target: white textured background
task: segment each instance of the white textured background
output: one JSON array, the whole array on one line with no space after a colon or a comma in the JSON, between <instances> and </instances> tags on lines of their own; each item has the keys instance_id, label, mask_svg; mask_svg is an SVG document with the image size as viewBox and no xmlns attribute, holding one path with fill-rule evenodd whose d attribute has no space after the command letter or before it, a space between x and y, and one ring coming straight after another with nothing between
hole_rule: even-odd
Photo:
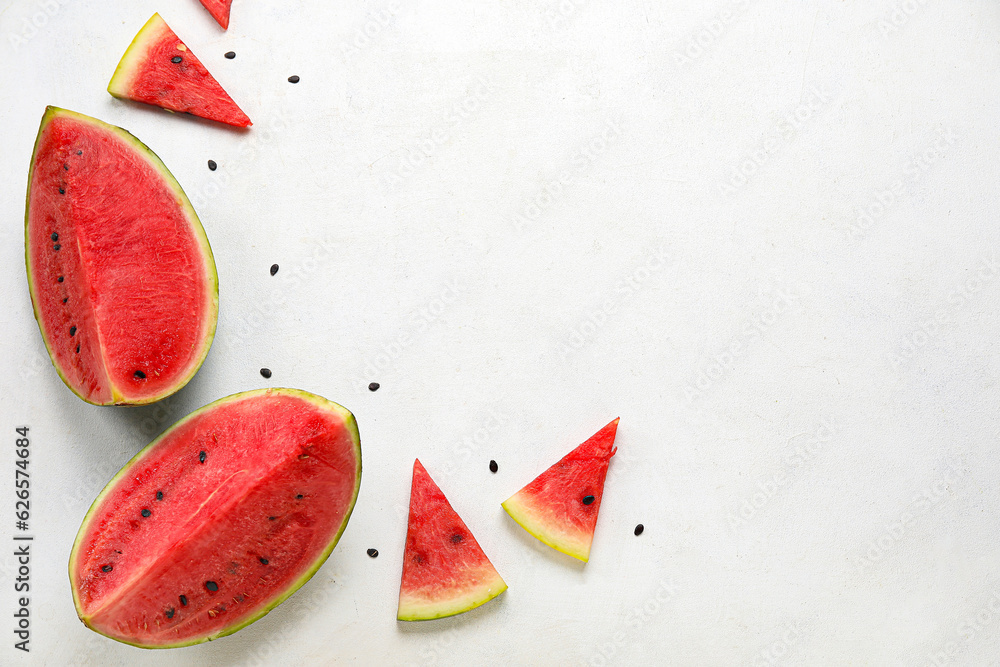
<instances>
[{"instance_id":1,"label":"white textured background","mask_svg":"<svg viewBox=\"0 0 1000 667\"><path fill-rule=\"evenodd\" d=\"M2 278L0 381L0 545L12 543L14 427L29 424L33 442L34 620L30 657L12 649L12 548L0 547L0 664L121 665L529 664L558 665L996 664L1000 653L1000 531L998 527L998 201L1000 10L992 0L790 1L529 0L486 3L235 0L230 31L223 33L196 1L17 0L0 8L0 270ZM75 616L65 567L72 541L89 503L122 463L177 418L221 396L267 385L311 389L354 410L362 433L365 475L357 508L341 543L318 575L271 615L231 637L195 648L145 653L87 631ZM158 153L190 195L208 232L220 273L221 311L216 343L198 376L171 400L141 409L93 408L71 395L51 368L31 313L23 264L23 195L32 144L45 104L64 106L126 127ZM394 621L413 457L423 460L511 587L498 601L453 619L413 626ZM501 501L616 415L623 418L590 564L583 567L534 541L501 512ZM159 11L256 123L248 133L111 99L104 88L127 44L153 11Z\"/></svg>"}]
</instances>

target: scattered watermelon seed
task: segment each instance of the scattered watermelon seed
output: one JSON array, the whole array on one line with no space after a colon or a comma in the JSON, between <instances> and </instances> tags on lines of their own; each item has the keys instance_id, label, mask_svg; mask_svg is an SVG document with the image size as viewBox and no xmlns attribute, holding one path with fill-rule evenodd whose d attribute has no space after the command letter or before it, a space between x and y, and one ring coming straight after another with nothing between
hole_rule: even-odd
<instances>
[{"instance_id":1,"label":"scattered watermelon seed","mask_svg":"<svg viewBox=\"0 0 1000 667\"><path fill-rule=\"evenodd\" d=\"M52 241L58 241L59 237L60 236L56 233L52 233L51 238Z\"/></svg>"},{"instance_id":2,"label":"scattered watermelon seed","mask_svg":"<svg viewBox=\"0 0 1000 667\"><path fill-rule=\"evenodd\" d=\"M77 328L76 326L71 326L70 331L70 335L71 337L75 335Z\"/></svg>"},{"instance_id":3,"label":"scattered watermelon seed","mask_svg":"<svg viewBox=\"0 0 1000 667\"><path fill-rule=\"evenodd\" d=\"M65 194L65 189L61 187L59 189L59 193L61 194Z\"/></svg>"},{"instance_id":4,"label":"scattered watermelon seed","mask_svg":"<svg viewBox=\"0 0 1000 667\"><path fill-rule=\"evenodd\" d=\"M264 565L268 565L269 564L269 560L267 558L261 557L259 559L260 563Z\"/></svg>"},{"instance_id":5,"label":"scattered watermelon seed","mask_svg":"<svg viewBox=\"0 0 1000 667\"><path fill-rule=\"evenodd\" d=\"M199 461L200 463L204 463L206 461L207 457L207 453L204 451L200 451L199 454Z\"/></svg>"},{"instance_id":6,"label":"scattered watermelon seed","mask_svg":"<svg viewBox=\"0 0 1000 667\"><path fill-rule=\"evenodd\" d=\"M235 52L231 51L224 53L224 57L231 60L235 58L236 56Z\"/></svg>"},{"instance_id":7,"label":"scattered watermelon seed","mask_svg":"<svg viewBox=\"0 0 1000 667\"><path fill-rule=\"evenodd\" d=\"M211 171L215 171L217 168L217 163L213 160L209 159L207 163L208 167Z\"/></svg>"},{"instance_id":8,"label":"scattered watermelon seed","mask_svg":"<svg viewBox=\"0 0 1000 667\"><path fill-rule=\"evenodd\" d=\"M168 619L172 619L175 613L175 609L171 608L166 611L166 616Z\"/></svg>"},{"instance_id":9,"label":"scattered watermelon seed","mask_svg":"<svg viewBox=\"0 0 1000 667\"><path fill-rule=\"evenodd\" d=\"M158 501L163 499L163 492L161 491L157 491L156 496L156 500L158 500Z\"/></svg>"},{"instance_id":10,"label":"scattered watermelon seed","mask_svg":"<svg viewBox=\"0 0 1000 667\"><path fill-rule=\"evenodd\" d=\"M103 565L101 569L104 573L110 572L113 570L113 566L109 565Z\"/></svg>"},{"instance_id":11,"label":"scattered watermelon seed","mask_svg":"<svg viewBox=\"0 0 1000 667\"><path fill-rule=\"evenodd\" d=\"M491 460L489 464L489 468L492 473L494 473L498 472L498 465L496 461L495 460Z\"/></svg>"},{"instance_id":12,"label":"scattered watermelon seed","mask_svg":"<svg viewBox=\"0 0 1000 667\"><path fill-rule=\"evenodd\" d=\"M279 269L279 265L277 264L273 264L270 268L270 275L274 276L278 271Z\"/></svg>"},{"instance_id":13,"label":"scattered watermelon seed","mask_svg":"<svg viewBox=\"0 0 1000 667\"><path fill-rule=\"evenodd\" d=\"M61 245L57 243L55 245L54 243L53 249L57 251L61 249Z\"/></svg>"},{"instance_id":14,"label":"scattered watermelon seed","mask_svg":"<svg viewBox=\"0 0 1000 667\"><path fill-rule=\"evenodd\" d=\"M288 78L288 82L295 84L299 82L301 78L297 75L293 75Z\"/></svg>"},{"instance_id":15,"label":"scattered watermelon seed","mask_svg":"<svg viewBox=\"0 0 1000 667\"><path fill-rule=\"evenodd\" d=\"M587 495L589 496L585 496L582 500L583 504L588 505L592 504L596 498L592 495Z\"/></svg>"},{"instance_id":16,"label":"scattered watermelon seed","mask_svg":"<svg viewBox=\"0 0 1000 667\"><path fill-rule=\"evenodd\" d=\"M260 374L266 379L271 378L272 374L271 370L267 368L261 368L260 370Z\"/></svg>"},{"instance_id":17,"label":"scattered watermelon seed","mask_svg":"<svg viewBox=\"0 0 1000 667\"><path fill-rule=\"evenodd\" d=\"M134 373L134 377L138 379L144 379L147 377L145 373L144 372L140 370L136 370Z\"/></svg>"},{"instance_id":18,"label":"scattered watermelon seed","mask_svg":"<svg viewBox=\"0 0 1000 667\"><path fill-rule=\"evenodd\" d=\"M57 281L60 283L62 283L64 281L64 277L63 276L59 276Z\"/></svg>"},{"instance_id":19,"label":"scattered watermelon seed","mask_svg":"<svg viewBox=\"0 0 1000 667\"><path fill-rule=\"evenodd\" d=\"M366 552L368 556L372 558L376 558L379 554L378 550L373 548L369 548Z\"/></svg>"},{"instance_id":20,"label":"scattered watermelon seed","mask_svg":"<svg viewBox=\"0 0 1000 667\"><path fill-rule=\"evenodd\" d=\"M186 596L184 595L180 595L179 598L180 604L183 606L187 606L188 602Z\"/></svg>"},{"instance_id":21,"label":"scattered watermelon seed","mask_svg":"<svg viewBox=\"0 0 1000 667\"><path fill-rule=\"evenodd\" d=\"M206 581L205 584L206 589L212 592L217 592L219 587L215 581Z\"/></svg>"},{"instance_id":22,"label":"scattered watermelon seed","mask_svg":"<svg viewBox=\"0 0 1000 667\"><path fill-rule=\"evenodd\" d=\"M177 64L175 63L179 63L182 61L182 57L180 56L175 56L171 58L171 62Z\"/></svg>"},{"instance_id":23,"label":"scattered watermelon seed","mask_svg":"<svg viewBox=\"0 0 1000 667\"><path fill-rule=\"evenodd\" d=\"M635 527L634 531L634 535L638 536L642 534L644 530L644 525L640 523Z\"/></svg>"},{"instance_id":24,"label":"scattered watermelon seed","mask_svg":"<svg viewBox=\"0 0 1000 667\"><path fill-rule=\"evenodd\" d=\"M141 514L144 518L148 518L151 514L150 510L148 509L142 509Z\"/></svg>"},{"instance_id":25,"label":"scattered watermelon seed","mask_svg":"<svg viewBox=\"0 0 1000 667\"><path fill-rule=\"evenodd\" d=\"M372 392L376 391L380 388L380 384L376 382L373 382L368 385L368 389Z\"/></svg>"}]
</instances>

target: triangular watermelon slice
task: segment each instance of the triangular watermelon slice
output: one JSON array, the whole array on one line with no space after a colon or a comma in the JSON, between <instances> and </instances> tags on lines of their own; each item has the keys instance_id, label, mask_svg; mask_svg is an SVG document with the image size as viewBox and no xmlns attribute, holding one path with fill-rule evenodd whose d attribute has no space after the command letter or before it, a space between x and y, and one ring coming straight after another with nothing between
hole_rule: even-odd
<instances>
[{"instance_id":1,"label":"triangular watermelon slice","mask_svg":"<svg viewBox=\"0 0 1000 667\"><path fill-rule=\"evenodd\" d=\"M506 512L527 531L545 544L587 563L597 521L610 459L615 453L614 442L619 419L616 418L588 440L577 447L502 504Z\"/></svg>"},{"instance_id":2,"label":"triangular watermelon slice","mask_svg":"<svg viewBox=\"0 0 1000 667\"><path fill-rule=\"evenodd\" d=\"M147 103L172 111L186 113L239 127L246 127L252 124L250 120L197 58L169 27L158 14L154 14L137 35L123 56L108 86L109 93L116 97Z\"/></svg>"},{"instance_id":3,"label":"triangular watermelon slice","mask_svg":"<svg viewBox=\"0 0 1000 667\"><path fill-rule=\"evenodd\" d=\"M419 461L415 459L411 489L409 516L397 618L406 621L427 620L455 615L475 608L496 597L508 588L481 548L473 535Z\"/></svg>"},{"instance_id":4,"label":"triangular watermelon slice","mask_svg":"<svg viewBox=\"0 0 1000 667\"><path fill-rule=\"evenodd\" d=\"M223 29L228 29L232 0L200 0L202 5L204 6Z\"/></svg>"}]
</instances>

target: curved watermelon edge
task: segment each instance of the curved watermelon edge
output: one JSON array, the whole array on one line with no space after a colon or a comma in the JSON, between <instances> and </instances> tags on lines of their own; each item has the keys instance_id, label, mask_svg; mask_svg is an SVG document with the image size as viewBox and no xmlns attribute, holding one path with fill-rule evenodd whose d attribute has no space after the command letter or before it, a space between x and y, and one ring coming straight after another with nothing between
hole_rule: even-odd
<instances>
[{"instance_id":1,"label":"curved watermelon edge","mask_svg":"<svg viewBox=\"0 0 1000 667\"><path fill-rule=\"evenodd\" d=\"M108 93L119 99L128 99L126 94L139 65L136 56L141 51L132 49L152 39L155 35L154 28L161 24L166 26L166 24L157 12L144 24L130 43L119 62L108 85Z\"/></svg>"},{"instance_id":2,"label":"curved watermelon edge","mask_svg":"<svg viewBox=\"0 0 1000 667\"><path fill-rule=\"evenodd\" d=\"M121 643L145 649L161 649L185 647L207 642L232 634L260 619L291 596L314 575L327 560L338 543L349 522L360 491L362 471L362 458L359 429L353 413L344 406L307 391L289 388L266 388L236 393L209 403L177 421L127 461L105 486L87 511L73 544L68 565L68 571L74 602L78 617L91 630ZM351 433L357 460L356 485L340 529L326 550L320 554L313 567L289 585L287 591L258 613L239 625L199 639L174 644L152 645L131 642L104 634L92 627L81 611L74 574L80 541L86 532L93 516L115 484L130 470L132 466L149 453L173 430L211 408L254 396L275 393L300 397L321 408L338 413L343 417L345 425Z\"/></svg>"},{"instance_id":3,"label":"curved watermelon edge","mask_svg":"<svg viewBox=\"0 0 1000 667\"><path fill-rule=\"evenodd\" d=\"M429 615L418 616L415 612L408 614L397 612L397 620L411 622L432 620L454 616L479 607L502 594L509 588L497 571L495 581L488 586L484 595L476 597L470 596L456 600L450 600L446 603L430 604L421 607L426 610L432 610Z\"/></svg>"},{"instance_id":4,"label":"curved watermelon edge","mask_svg":"<svg viewBox=\"0 0 1000 667\"><path fill-rule=\"evenodd\" d=\"M125 129L77 112L49 105L44 113L33 147L28 177L25 210L25 260L29 290L34 316L39 327L49 358L59 376L70 390L82 400L93 405L120 405L137 406L153 403L171 395L185 386L201 367L212 345L217 328L219 297L217 268L212 250L203 226L184 190L160 158L144 143ZM33 181L36 155L39 142L50 121L58 115L68 116L114 132L138 150L164 179L174 192L178 202L184 210L201 248L206 263L208 287L212 295L211 303L212 311L207 319L207 329L203 334L203 349L188 375L179 380L175 386L160 394L133 401L119 400L124 398L111 382L112 400L108 403L95 403L82 396L68 381L61 368L57 365L39 313L38 300L33 285L29 245L30 195Z\"/></svg>"},{"instance_id":5,"label":"curved watermelon edge","mask_svg":"<svg viewBox=\"0 0 1000 667\"><path fill-rule=\"evenodd\" d=\"M506 513L527 532L543 543L560 552L586 563L589 561L589 546L585 549L574 549L572 545L559 541L550 533L543 532L543 526L531 517L525 505L517 501L517 494L500 504Z\"/></svg>"}]
</instances>

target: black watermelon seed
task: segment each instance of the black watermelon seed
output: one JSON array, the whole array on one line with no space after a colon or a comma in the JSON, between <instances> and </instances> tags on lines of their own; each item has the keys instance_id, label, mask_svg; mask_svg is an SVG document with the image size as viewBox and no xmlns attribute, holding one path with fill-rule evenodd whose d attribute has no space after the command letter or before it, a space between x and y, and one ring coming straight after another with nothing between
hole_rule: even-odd
<instances>
[{"instance_id":1,"label":"black watermelon seed","mask_svg":"<svg viewBox=\"0 0 1000 667\"><path fill-rule=\"evenodd\" d=\"M68 298L67 296L66 298L64 298L62 302L65 304L66 302L67 304Z\"/></svg>"},{"instance_id":2,"label":"black watermelon seed","mask_svg":"<svg viewBox=\"0 0 1000 667\"><path fill-rule=\"evenodd\" d=\"M58 241L59 237L58 233L52 233L51 236L51 240L54 241Z\"/></svg>"},{"instance_id":3,"label":"black watermelon seed","mask_svg":"<svg viewBox=\"0 0 1000 667\"><path fill-rule=\"evenodd\" d=\"M212 592L215 592L219 590L218 584L214 581L206 581L205 584L206 589Z\"/></svg>"},{"instance_id":4,"label":"black watermelon seed","mask_svg":"<svg viewBox=\"0 0 1000 667\"><path fill-rule=\"evenodd\" d=\"M114 569L112 565L103 565L101 569L104 573L110 572Z\"/></svg>"},{"instance_id":5,"label":"black watermelon seed","mask_svg":"<svg viewBox=\"0 0 1000 667\"><path fill-rule=\"evenodd\" d=\"M59 193L61 194L65 194L65 189L61 187L59 189Z\"/></svg>"},{"instance_id":6,"label":"black watermelon seed","mask_svg":"<svg viewBox=\"0 0 1000 667\"><path fill-rule=\"evenodd\" d=\"M79 150L75 153L78 155L82 155L83 151L81 150Z\"/></svg>"},{"instance_id":7,"label":"black watermelon seed","mask_svg":"<svg viewBox=\"0 0 1000 667\"><path fill-rule=\"evenodd\" d=\"M277 264L273 264L270 268L270 275L274 276L278 271L279 269L279 265Z\"/></svg>"},{"instance_id":8,"label":"black watermelon seed","mask_svg":"<svg viewBox=\"0 0 1000 667\"><path fill-rule=\"evenodd\" d=\"M188 602L188 601L185 595L180 595L179 598L180 604L183 606L187 606Z\"/></svg>"},{"instance_id":9,"label":"black watermelon seed","mask_svg":"<svg viewBox=\"0 0 1000 667\"><path fill-rule=\"evenodd\" d=\"M642 534L644 530L644 525L640 523L640 524L636 525L635 529L634 530L634 535L638 536Z\"/></svg>"},{"instance_id":10,"label":"black watermelon seed","mask_svg":"<svg viewBox=\"0 0 1000 667\"><path fill-rule=\"evenodd\" d=\"M463 535L457 533L455 534L450 537L452 543L457 543L455 544L462 542L464 538Z\"/></svg>"},{"instance_id":11,"label":"black watermelon seed","mask_svg":"<svg viewBox=\"0 0 1000 667\"><path fill-rule=\"evenodd\" d=\"M231 51L224 53L224 57L231 60L235 58L236 56L235 52Z\"/></svg>"},{"instance_id":12,"label":"black watermelon seed","mask_svg":"<svg viewBox=\"0 0 1000 667\"><path fill-rule=\"evenodd\" d=\"M57 281L60 283L62 283L64 281L64 277L63 276L59 276Z\"/></svg>"},{"instance_id":13,"label":"black watermelon seed","mask_svg":"<svg viewBox=\"0 0 1000 667\"><path fill-rule=\"evenodd\" d=\"M79 343L76 347L76 353L79 353L80 351L80 347Z\"/></svg>"},{"instance_id":14,"label":"black watermelon seed","mask_svg":"<svg viewBox=\"0 0 1000 667\"><path fill-rule=\"evenodd\" d=\"M207 453L204 451L200 451L199 454L199 461L200 463L204 463L206 461L207 457Z\"/></svg>"},{"instance_id":15,"label":"black watermelon seed","mask_svg":"<svg viewBox=\"0 0 1000 667\"><path fill-rule=\"evenodd\" d=\"M273 516L269 516L268 519L268 520L272 521L276 520L277 517Z\"/></svg>"},{"instance_id":16,"label":"black watermelon seed","mask_svg":"<svg viewBox=\"0 0 1000 667\"><path fill-rule=\"evenodd\" d=\"M176 64L182 62L182 57L180 56L175 56L171 58L171 62Z\"/></svg>"},{"instance_id":17,"label":"black watermelon seed","mask_svg":"<svg viewBox=\"0 0 1000 667\"><path fill-rule=\"evenodd\" d=\"M157 491L156 496L156 500L158 500L159 501L163 499L163 492L161 491Z\"/></svg>"},{"instance_id":18,"label":"black watermelon seed","mask_svg":"<svg viewBox=\"0 0 1000 667\"><path fill-rule=\"evenodd\" d=\"M380 384L376 382L372 382L368 385L368 389L373 392L377 391L380 387Z\"/></svg>"},{"instance_id":19,"label":"black watermelon seed","mask_svg":"<svg viewBox=\"0 0 1000 667\"><path fill-rule=\"evenodd\" d=\"M296 499L302 499L304 496L301 494L297 494L296 497Z\"/></svg>"},{"instance_id":20,"label":"black watermelon seed","mask_svg":"<svg viewBox=\"0 0 1000 667\"><path fill-rule=\"evenodd\" d=\"M70 336L74 336L77 330L77 327L75 326L71 326L70 331Z\"/></svg>"},{"instance_id":21,"label":"black watermelon seed","mask_svg":"<svg viewBox=\"0 0 1000 667\"><path fill-rule=\"evenodd\" d=\"M372 558L376 558L379 554L378 550L373 548L369 548L366 552L368 556Z\"/></svg>"},{"instance_id":22,"label":"black watermelon seed","mask_svg":"<svg viewBox=\"0 0 1000 667\"><path fill-rule=\"evenodd\" d=\"M54 243L53 249L57 251L61 249L61 245L57 243L55 245Z\"/></svg>"},{"instance_id":23,"label":"black watermelon seed","mask_svg":"<svg viewBox=\"0 0 1000 667\"><path fill-rule=\"evenodd\" d=\"M64 170L69 170L69 168L68 164L63 164Z\"/></svg>"},{"instance_id":24,"label":"black watermelon seed","mask_svg":"<svg viewBox=\"0 0 1000 667\"><path fill-rule=\"evenodd\" d=\"M217 163L213 160L209 159L207 163L208 167L211 171L215 171L217 168Z\"/></svg>"},{"instance_id":25,"label":"black watermelon seed","mask_svg":"<svg viewBox=\"0 0 1000 667\"><path fill-rule=\"evenodd\" d=\"M140 370L136 370L134 373L135 378L140 379L144 379L147 377L145 373L144 372Z\"/></svg>"},{"instance_id":26,"label":"black watermelon seed","mask_svg":"<svg viewBox=\"0 0 1000 667\"><path fill-rule=\"evenodd\" d=\"M272 374L271 370L267 368L261 368L260 370L260 374L266 379L271 378Z\"/></svg>"},{"instance_id":27,"label":"black watermelon seed","mask_svg":"<svg viewBox=\"0 0 1000 667\"><path fill-rule=\"evenodd\" d=\"M166 611L166 616L168 619L172 619L175 613L175 609L171 608Z\"/></svg>"},{"instance_id":28,"label":"black watermelon seed","mask_svg":"<svg viewBox=\"0 0 1000 667\"><path fill-rule=\"evenodd\" d=\"M268 565L269 561L267 558L261 557L259 559L260 563L264 565Z\"/></svg>"},{"instance_id":29,"label":"black watermelon seed","mask_svg":"<svg viewBox=\"0 0 1000 667\"><path fill-rule=\"evenodd\" d=\"M592 504L596 498L592 495L587 495L589 496L585 496L582 500L583 504L588 505Z\"/></svg>"},{"instance_id":30,"label":"black watermelon seed","mask_svg":"<svg viewBox=\"0 0 1000 667\"><path fill-rule=\"evenodd\" d=\"M140 514L144 517L148 517L152 514L151 513L149 509L143 509Z\"/></svg>"},{"instance_id":31,"label":"black watermelon seed","mask_svg":"<svg viewBox=\"0 0 1000 667\"><path fill-rule=\"evenodd\" d=\"M498 465L496 461L495 460L491 460L489 464L489 468L492 473L496 473L498 470Z\"/></svg>"},{"instance_id":32,"label":"black watermelon seed","mask_svg":"<svg viewBox=\"0 0 1000 667\"><path fill-rule=\"evenodd\" d=\"M294 84L299 82L301 78L297 75L293 75L288 78L289 82Z\"/></svg>"}]
</instances>

